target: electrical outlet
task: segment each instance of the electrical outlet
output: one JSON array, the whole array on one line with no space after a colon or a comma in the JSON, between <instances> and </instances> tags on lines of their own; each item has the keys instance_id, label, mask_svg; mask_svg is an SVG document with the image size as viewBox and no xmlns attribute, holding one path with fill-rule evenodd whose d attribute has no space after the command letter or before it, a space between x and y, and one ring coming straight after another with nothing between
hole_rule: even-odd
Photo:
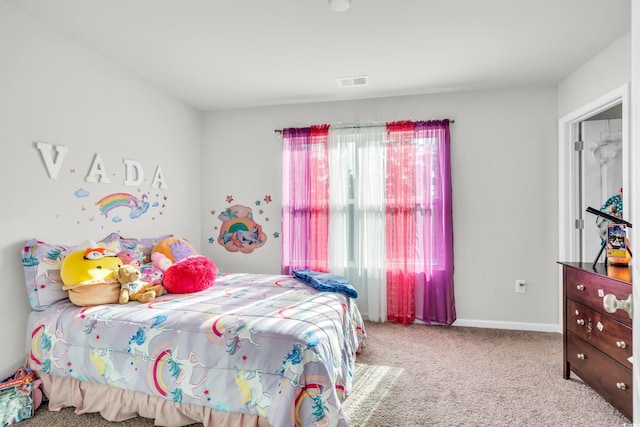
<instances>
[{"instance_id":1,"label":"electrical outlet","mask_svg":"<svg viewBox=\"0 0 640 427\"><path fill-rule=\"evenodd\" d=\"M517 279L516 282L516 293L526 293L526 280L521 279Z\"/></svg>"}]
</instances>

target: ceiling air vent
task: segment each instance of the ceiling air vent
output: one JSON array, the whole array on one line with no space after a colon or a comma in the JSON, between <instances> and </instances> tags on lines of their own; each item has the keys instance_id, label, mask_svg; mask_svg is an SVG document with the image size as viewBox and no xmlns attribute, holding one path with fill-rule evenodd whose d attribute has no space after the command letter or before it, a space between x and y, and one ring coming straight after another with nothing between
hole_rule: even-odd
<instances>
[{"instance_id":1,"label":"ceiling air vent","mask_svg":"<svg viewBox=\"0 0 640 427\"><path fill-rule=\"evenodd\" d=\"M336 79L337 81L338 87L348 87L363 86L367 86L369 82L368 76L355 76L351 77L338 78Z\"/></svg>"}]
</instances>

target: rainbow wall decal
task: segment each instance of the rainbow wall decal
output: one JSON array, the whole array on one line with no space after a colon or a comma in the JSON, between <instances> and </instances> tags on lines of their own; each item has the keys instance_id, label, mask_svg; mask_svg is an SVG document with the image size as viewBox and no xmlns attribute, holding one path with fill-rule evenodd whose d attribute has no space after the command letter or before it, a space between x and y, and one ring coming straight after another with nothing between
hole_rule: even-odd
<instances>
[{"instance_id":1,"label":"rainbow wall decal","mask_svg":"<svg viewBox=\"0 0 640 427\"><path fill-rule=\"evenodd\" d=\"M142 195L140 199L139 199L133 195L126 193L113 193L104 197L95 203L103 216L108 217L110 211L120 207L128 208L131 210L129 216L132 219L138 218L149 210L149 203L146 195Z\"/></svg>"}]
</instances>

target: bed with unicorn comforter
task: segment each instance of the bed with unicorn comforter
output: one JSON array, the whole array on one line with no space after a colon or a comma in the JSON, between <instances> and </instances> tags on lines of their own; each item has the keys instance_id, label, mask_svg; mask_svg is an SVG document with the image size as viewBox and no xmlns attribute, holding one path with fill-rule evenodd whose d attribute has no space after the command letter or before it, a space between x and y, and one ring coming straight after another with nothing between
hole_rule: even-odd
<instances>
[{"instance_id":1,"label":"bed with unicorn comforter","mask_svg":"<svg viewBox=\"0 0 640 427\"><path fill-rule=\"evenodd\" d=\"M107 419L118 421L137 416L154 418L157 425L185 425L200 421L203 425L346 426L349 422L343 410L342 402L350 392L357 350L365 337L364 325L354 299L343 293L318 290L289 275L225 274L218 277L213 286L203 291L189 294L166 294L149 303L107 304L81 308L66 300L60 300L41 310L31 312L28 325L29 365L42 377L51 411L72 405L78 413L99 412Z\"/></svg>"}]
</instances>

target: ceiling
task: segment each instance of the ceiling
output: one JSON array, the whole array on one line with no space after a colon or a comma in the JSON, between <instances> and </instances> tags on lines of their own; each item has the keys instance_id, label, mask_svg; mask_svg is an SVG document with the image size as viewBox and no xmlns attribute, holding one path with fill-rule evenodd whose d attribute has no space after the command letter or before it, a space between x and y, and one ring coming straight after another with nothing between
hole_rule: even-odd
<instances>
[{"instance_id":1,"label":"ceiling","mask_svg":"<svg viewBox=\"0 0 640 427\"><path fill-rule=\"evenodd\" d=\"M344 12L331 12L326 0L2 0L31 15L41 22L158 86L171 95L200 110L213 110L456 91L478 90L523 85L556 84L591 58L630 31L630 0L353 0L350 9ZM369 76L369 86L338 88L336 77Z\"/></svg>"}]
</instances>

